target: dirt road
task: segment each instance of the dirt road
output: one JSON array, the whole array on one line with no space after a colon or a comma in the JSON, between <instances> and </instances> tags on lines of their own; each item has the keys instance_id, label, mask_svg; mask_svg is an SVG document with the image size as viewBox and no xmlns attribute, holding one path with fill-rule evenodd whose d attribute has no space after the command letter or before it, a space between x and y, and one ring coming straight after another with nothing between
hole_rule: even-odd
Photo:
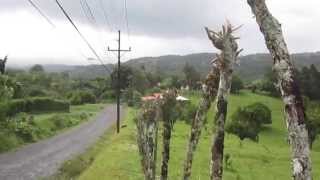
<instances>
[{"instance_id":1,"label":"dirt road","mask_svg":"<svg viewBox=\"0 0 320 180\"><path fill-rule=\"evenodd\" d=\"M116 121L116 107L113 105L108 105L95 119L82 124L79 126L49 139L36 143L28 145L16 151L0 155L0 180L36 180L37 178L51 175L56 172L60 165L65 161L85 151L89 146L94 144L105 131L108 128Z\"/></svg>"}]
</instances>

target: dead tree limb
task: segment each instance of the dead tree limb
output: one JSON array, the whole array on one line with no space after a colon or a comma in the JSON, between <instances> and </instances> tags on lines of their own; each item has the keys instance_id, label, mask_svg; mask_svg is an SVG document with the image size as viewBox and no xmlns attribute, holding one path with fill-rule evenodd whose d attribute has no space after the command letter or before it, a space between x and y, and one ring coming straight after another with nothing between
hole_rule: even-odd
<instances>
[{"instance_id":1,"label":"dead tree limb","mask_svg":"<svg viewBox=\"0 0 320 180\"><path fill-rule=\"evenodd\" d=\"M163 94L163 97L161 105L163 124L163 148L162 157L161 176L160 180L167 180L168 178L168 164L170 157L170 148L171 134L173 126L174 121L173 116L174 108L176 104L176 97L177 95L175 90L169 90L169 91Z\"/></svg>"},{"instance_id":2,"label":"dead tree limb","mask_svg":"<svg viewBox=\"0 0 320 180\"><path fill-rule=\"evenodd\" d=\"M156 172L156 166L157 146L158 124L159 106L157 102L155 101L151 101L153 102L147 102L143 105L141 114L140 114L136 120L137 130L137 140L140 156L141 154L141 163L145 177L146 180L155 180Z\"/></svg>"},{"instance_id":3,"label":"dead tree limb","mask_svg":"<svg viewBox=\"0 0 320 180\"><path fill-rule=\"evenodd\" d=\"M196 115L192 122L191 129L191 131L189 139L189 143L187 148L187 152L186 159L184 165L184 169L183 180L189 180L191 176L192 164L193 159L193 155L196 149L201 135L201 131L203 127L203 123L204 123L207 116L207 113L210 108L213 101L217 94L218 85L220 77L219 72L219 71L216 66L212 66L212 69L207 76L202 89L202 98L199 103Z\"/></svg>"},{"instance_id":4,"label":"dead tree limb","mask_svg":"<svg viewBox=\"0 0 320 180\"><path fill-rule=\"evenodd\" d=\"M212 42L217 49L221 50L221 54L216 56L218 57L212 62L216 65L220 72L220 79L217 97L217 106L215 118L215 128L216 130L211 150L212 154L210 175L212 180L221 180L223 172L223 165L224 143L224 138L225 132L224 130L227 112L228 97L231 87L233 67L236 62L238 56L242 50L238 50L238 46L236 40L240 38L232 36L232 33L239 28L233 28L231 24L228 21L227 24L222 27L222 31L218 32L215 32L206 28L207 33L208 37Z\"/></svg>"},{"instance_id":5,"label":"dead tree limb","mask_svg":"<svg viewBox=\"0 0 320 180\"><path fill-rule=\"evenodd\" d=\"M273 68L277 75L283 101L284 102L287 126L292 153L293 177L294 180L312 180L311 169L311 162L308 135L308 133L305 122L305 111L300 91L294 72L294 67L292 63L286 43L283 36L281 25L275 17L270 13L264 0L246 0L251 8L262 33L264 36L266 44L273 58Z\"/></svg>"},{"instance_id":6,"label":"dead tree limb","mask_svg":"<svg viewBox=\"0 0 320 180\"><path fill-rule=\"evenodd\" d=\"M0 58L0 73L3 74L5 73L5 67L7 60L8 56L4 56L6 57L2 60Z\"/></svg>"}]
</instances>

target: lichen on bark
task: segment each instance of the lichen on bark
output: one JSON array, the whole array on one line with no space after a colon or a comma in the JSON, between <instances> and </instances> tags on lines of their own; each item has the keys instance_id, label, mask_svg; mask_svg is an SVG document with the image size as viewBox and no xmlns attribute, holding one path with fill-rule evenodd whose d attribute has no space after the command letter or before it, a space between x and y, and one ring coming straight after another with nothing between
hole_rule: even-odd
<instances>
[{"instance_id":1,"label":"lichen on bark","mask_svg":"<svg viewBox=\"0 0 320 180\"><path fill-rule=\"evenodd\" d=\"M183 180L189 180L191 176L192 164L193 159L193 155L197 147L200 137L202 128L204 123L206 119L207 113L211 106L211 104L215 97L216 97L218 85L220 77L219 71L216 66L212 66L211 70L207 76L202 89L202 97L199 103L195 118L193 120L191 125L191 129L188 146L187 147L187 152L186 159L184 163L184 167Z\"/></svg>"},{"instance_id":2,"label":"lichen on bark","mask_svg":"<svg viewBox=\"0 0 320 180\"><path fill-rule=\"evenodd\" d=\"M157 146L158 125L159 117L159 106L158 102L154 101L150 102L147 102L142 106L141 111L139 115L136 120L137 132L137 139L138 147L141 158L141 163L142 167L145 177L146 180L155 180L156 174L156 168Z\"/></svg>"},{"instance_id":3,"label":"lichen on bark","mask_svg":"<svg viewBox=\"0 0 320 180\"><path fill-rule=\"evenodd\" d=\"M277 76L281 93L285 108L286 121L292 153L292 176L294 180L312 180L311 169L311 163L308 134L305 122L305 112L302 98L298 84L295 76L294 69L286 43L283 36L281 25L276 18L272 16L264 0L247 0L248 3L254 15L262 33L265 39L266 44L273 58L273 68Z\"/></svg>"}]
</instances>

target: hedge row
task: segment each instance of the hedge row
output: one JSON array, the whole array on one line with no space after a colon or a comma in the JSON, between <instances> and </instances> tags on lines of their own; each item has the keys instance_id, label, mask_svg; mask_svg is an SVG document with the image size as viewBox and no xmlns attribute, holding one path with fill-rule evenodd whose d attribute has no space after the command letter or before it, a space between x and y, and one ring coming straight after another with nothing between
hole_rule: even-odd
<instances>
[{"instance_id":1,"label":"hedge row","mask_svg":"<svg viewBox=\"0 0 320 180\"><path fill-rule=\"evenodd\" d=\"M69 112L70 110L70 103L66 101L57 100L49 98L42 98L36 97L38 98L19 99L10 101L10 102L4 104L4 103L0 104L0 113L2 113L2 115L9 116L13 116L18 113L23 112L37 113L40 112Z\"/></svg>"}]
</instances>

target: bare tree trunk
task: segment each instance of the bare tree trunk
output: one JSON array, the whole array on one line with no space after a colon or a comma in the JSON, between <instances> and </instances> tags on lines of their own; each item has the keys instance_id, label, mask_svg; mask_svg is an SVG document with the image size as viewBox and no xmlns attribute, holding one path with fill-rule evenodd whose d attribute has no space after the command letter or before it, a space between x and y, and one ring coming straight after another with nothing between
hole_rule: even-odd
<instances>
[{"instance_id":1,"label":"bare tree trunk","mask_svg":"<svg viewBox=\"0 0 320 180\"><path fill-rule=\"evenodd\" d=\"M210 174L211 176L211 180L221 180L223 172L223 165L224 143L224 131L225 123L227 112L228 96L231 88L233 65L236 61L239 54L242 50L238 51L238 46L236 42L236 38L232 34L237 28L233 29L230 23L227 23L227 25L223 26L223 30L217 33L206 28L207 33L209 38L217 49L221 50L221 54L217 56L217 58L214 62L220 71L220 80L217 98L217 111L215 117L215 125L216 131L211 150L212 154L211 165L211 170Z\"/></svg>"},{"instance_id":2,"label":"bare tree trunk","mask_svg":"<svg viewBox=\"0 0 320 180\"><path fill-rule=\"evenodd\" d=\"M285 107L286 120L292 152L293 178L295 180L312 180L311 169L312 169L311 164L310 151L309 147L308 134L305 122L305 111L299 87L295 78L294 69L287 46L284 39L280 23L272 15L269 11L265 2L265 0L246 0L250 6L262 33L265 38L266 44L273 58L274 64L273 68L277 74L282 97Z\"/></svg>"},{"instance_id":3,"label":"bare tree trunk","mask_svg":"<svg viewBox=\"0 0 320 180\"><path fill-rule=\"evenodd\" d=\"M193 159L193 155L195 151L199 141L203 124L205 121L207 114L207 113L211 106L211 104L217 94L217 89L219 81L219 71L214 65L212 69L207 76L205 83L203 85L203 92L201 101L200 101L196 115L192 122L191 129L191 133L189 138L189 142L187 152L186 159L184 165L184 169L183 180L189 180L191 176L192 164Z\"/></svg>"},{"instance_id":4,"label":"bare tree trunk","mask_svg":"<svg viewBox=\"0 0 320 180\"><path fill-rule=\"evenodd\" d=\"M4 74L5 72L5 68L8 56L4 56L6 57L2 60L0 58L0 74Z\"/></svg>"},{"instance_id":5,"label":"bare tree trunk","mask_svg":"<svg viewBox=\"0 0 320 180\"><path fill-rule=\"evenodd\" d=\"M168 178L168 164L170 157L170 144L172 128L174 121L172 116L173 110L174 112L174 107L176 103L176 92L173 90L169 90L168 92L163 95L163 98L161 106L162 111L163 123L163 148L162 157L161 176L161 180L167 180Z\"/></svg>"},{"instance_id":6,"label":"bare tree trunk","mask_svg":"<svg viewBox=\"0 0 320 180\"><path fill-rule=\"evenodd\" d=\"M143 105L141 114L140 115L136 121L137 127L137 141L140 154L142 158L141 162L145 176L145 180L155 180L156 170L156 165L157 147L157 143L158 117L159 110L157 102L147 102L147 103Z\"/></svg>"}]
</instances>

